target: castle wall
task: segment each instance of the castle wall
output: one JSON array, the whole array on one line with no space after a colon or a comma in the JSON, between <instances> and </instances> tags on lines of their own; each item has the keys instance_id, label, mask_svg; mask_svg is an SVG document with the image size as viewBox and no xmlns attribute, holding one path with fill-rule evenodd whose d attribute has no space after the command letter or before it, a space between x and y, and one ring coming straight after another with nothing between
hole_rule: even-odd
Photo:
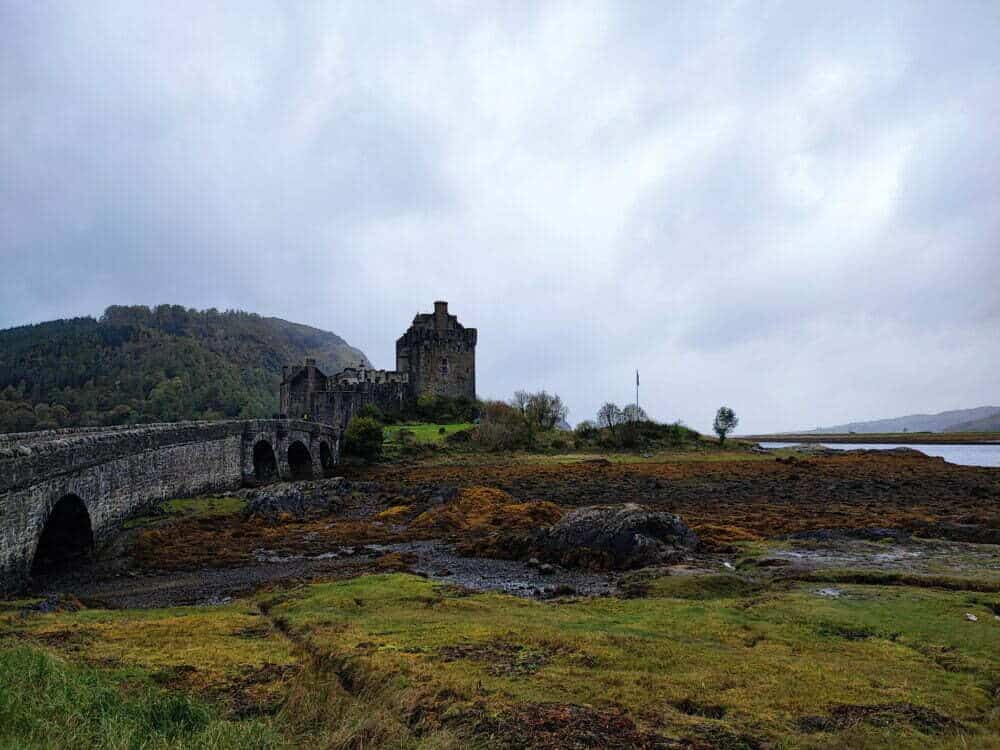
<instances>
[{"instance_id":1,"label":"castle wall","mask_svg":"<svg viewBox=\"0 0 1000 750\"><path fill-rule=\"evenodd\" d=\"M409 372L410 386L414 399L426 395L436 395L454 398L462 397L474 399L476 395L475 350L477 342L477 329L463 327L454 315L448 314L447 302L436 302L434 314L418 314L412 325L396 343L397 370Z\"/></svg>"}]
</instances>

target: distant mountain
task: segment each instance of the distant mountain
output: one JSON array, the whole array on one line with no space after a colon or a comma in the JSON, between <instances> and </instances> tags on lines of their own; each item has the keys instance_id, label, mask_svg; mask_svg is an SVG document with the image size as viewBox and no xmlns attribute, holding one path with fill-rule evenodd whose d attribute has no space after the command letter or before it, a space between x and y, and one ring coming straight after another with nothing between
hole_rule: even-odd
<instances>
[{"instance_id":1,"label":"distant mountain","mask_svg":"<svg viewBox=\"0 0 1000 750\"><path fill-rule=\"evenodd\" d=\"M946 432L1000 432L1000 410L992 415L980 419L959 423L948 428Z\"/></svg>"},{"instance_id":2,"label":"distant mountain","mask_svg":"<svg viewBox=\"0 0 1000 750\"><path fill-rule=\"evenodd\" d=\"M872 421L851 423L829 427L816 428L812 433L862 433L933 432L983 431L1000 430L1000 406L984 406L970 409L948 411L930 415L920 414Z\"/></svg>"},{"instance_id":3,"label":"distant mountain","mask_svg":"<svg viewBox=\"0 0 1000 750\"><path fill-rule=\"evenodd\" d=\"M194 310L163 304L152 309L144 306L110 306L99 320L88 317L48 322L0 331L0 432L73 426L241 417L267 417L276 413L282 366L313 356L322 370L332 373L353 365L371 366L364 354L333 333L296 323L240 311Z\"/></svg>"}]
</instances>

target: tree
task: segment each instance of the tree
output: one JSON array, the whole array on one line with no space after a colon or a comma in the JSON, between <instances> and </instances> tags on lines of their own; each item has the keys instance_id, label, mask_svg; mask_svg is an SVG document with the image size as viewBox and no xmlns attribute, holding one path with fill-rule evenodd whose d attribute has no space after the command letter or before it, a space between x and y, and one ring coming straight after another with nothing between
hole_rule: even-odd
<instances>
[{"instance_id":1,"label":"tree","mask_svg":"<svg viewBox=\"0 0 1000 750\"><path fill-rule=\"evenodd\" d=\"M601 427L609 429L613 434L624 421L624 413L615 403L607 402L599 410L597 414L597 419L598 423Z\"/></svg>"},{"instance_id":2,"label":"tree","mask_svg":"<svg viewBox=\"0 0 1000 750\"><path fill-rule=\"evenodd\" d=\"M367 461L375 461L381 456L384 437L382 424L370 417L354 417L349 423L344 434L343 450L345 454L356 456Z\"/></svg>"},{"instance_id":3,"label":"tree","mask_svg":"<svg viewBox=\"0 0 1000 750\"><path fill-rule=\"evenodd\" d=\"M551 430L563 422L568 414L568 409L557 394L549 394L544 390L536 393L529 394L524 412L526 417L544 431Z\"/></svg>"},{"instance_id":4,"label":"tree","mask_svg":"<svg viewBox=\"0 0 1000 750\"><path fill-rule=\"evenodd\" d=\"M720 446L724 444L727 435L738 426L739 420L732 409L726 406L721 406L716 415L713 426L714 430L719 437Z\"/></svg>"},{"instance_id":5,"label":"tree","mask_svg":"<svg viewBox=\"0 0 1000 750\"><path fill-rule=\"evenodd\" d=\"M480 423L475 431L475 439L488 450L512 450L524 444L527 439L524 416L518 408L502 401L486 401L480 405Z\"/></svg>"},{"instance_id":6,"label":"tree","mask_svg":"<svg viewBox=\"0 0 1000 750\"><path fill-rule=\"evenodd\" d=\"M577 439L582 440L588 440L598 435L598 428L596 424L588 420L582 420L574 429L574 434Z\"/></svg>"},{"instance_id":7,"label":"tree","mask_svg":"<svg viewBox=\"0 0 1000 750\"><path fill-rule=\"evenodd\" d=\"M630 404L623 408L623 421L628 422L646 422L650 421L648 416L642 408L634 404Z\"/></svg>"}]
</instances>

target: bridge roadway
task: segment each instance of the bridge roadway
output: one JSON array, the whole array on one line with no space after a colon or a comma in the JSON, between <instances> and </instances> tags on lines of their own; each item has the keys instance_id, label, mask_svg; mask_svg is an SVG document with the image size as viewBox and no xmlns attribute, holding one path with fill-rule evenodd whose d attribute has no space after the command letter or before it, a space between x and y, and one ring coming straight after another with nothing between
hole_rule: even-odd
<instances>
[{"instance_id":1,"label":"bridge roadway","mask_svg":"<svg viewBox=\"0 0 1000 750\"><path fill-rule=\"evenodd\" d=\"M144 507L161 500L227 490L277 479L318 477L330 473L338 460L340 431L333 426L298 420L242 420L234 421L168 423L106 428L84 428L0 435L0 594L21 591L33 576L77 564L118 534L125 520Z\"/></svg>"}]
</instances>

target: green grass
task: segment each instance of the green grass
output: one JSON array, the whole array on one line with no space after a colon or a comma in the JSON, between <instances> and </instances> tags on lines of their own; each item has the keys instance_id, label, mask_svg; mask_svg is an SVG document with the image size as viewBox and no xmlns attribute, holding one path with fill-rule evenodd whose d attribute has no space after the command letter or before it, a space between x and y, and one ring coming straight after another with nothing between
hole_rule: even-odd
<instances>
[{"instance_id":1,"label":"green grass","mask_svg":"<svg viewBox=\"0 0 1000 750\"><path fill-rule=\"evenodd\" d=\"M387 443L399 444L400 440L399 435L400 430L408 430L413 433L413 440L416 445L440 445L444 443L446 437L459 431L469 429L474 426L470 423L454 423L441 425L430 423L410 423L404 424L387 426L384 431L385 439Z\"/></svg>"},{"instance_id":2,"label":"green grass","mask_svg":"<svg viewBox=\"0 0 1000 750\"><path fill-rule=\"evenodd\" d=\"M0 613L0 736L7 746L228 747L238 740L266 747L279 735L290 746L396 748L480 746L465 732L484 716L501 716L520 704L569 704L596 707L621 706L637 724L675 738L711 739L711 731L750 736L776 747L1000 747L1000 623L993 614L1000 605L998 594L907 585L902 580L837 579L838 598L817 595L828 582L778 581L772 584L737 574L659 577L645 573L642 599L599 598L553 603L489 593L467 595L413 575L388 574L294 587L225 606L135 611L88 610L22 617ZM247 673L268 664L298 664L305 670L296 678L264 686L284 699L276 715L252 722L228 722L215 697L218 686L237 686ZM945 717L947 726L929 728L903 715L807 732L804 720L834 716L837 706L907 707ZM179 669L196 676L188 689L210 697L169 702L161 688L150 687L149 676ZM720 717L695 716L682 707L696 704L717 707ZM72 661L49 658L37 667L41 648ZM40 716L59 717L43 727Z\"/></svg>"},{"instance_id":3,"label":"green grass","mask_svg":"<svg viewBox=\"0 0 1000 750\"><path fill-rule=\"evenodd\" d=\"M283 745L280 735L260 721L229 721L222 719L209 704L187 695L158 688L134 672L118 673L71 663L37 648L18 647L0 651L0 748L165 748L257 749L277 748Z\"/></svg>"},{"instance_id":4,"label":"green grass","mask_svg":"<svg viewBox=\"0 0 1000 750\"><path fill-rule=\"evenodd\" d=\"M688 699L725 708L725 728L799 746L829 747L840 742L898 747L965 747L965 742L1000 743L1000 723L995 694L1000 678L1000 624L979 594L898 587L844 585L842 598L818 597L817 585L795 584L765 592L726 577L668 579L653 583L651 597L631 600L597 599L562 606L494 594L452 597L424 579L393 574L311 586L274 609L296 629L308 635L321 651L362 655L368 668L393 677L400 684L431 684L454 695L456 704L485 699L496 710L516 702L611 703L626 707L634 717L654 716L670 735L685 736L707 720L671 708ZM806 717L827 715L833 705L844 704L873 706L899 703L926 707L963 723L965 730L933 736L904 723L887 728L862 724L832 735L803 733L800 722ZM487 644L499 641L550 654L550 659L532 675L505 675L480 660L442 660L441 650L460 644ZM978 623L966 622L965 612L977 613Z\"/></svg>"}]
</instances>

